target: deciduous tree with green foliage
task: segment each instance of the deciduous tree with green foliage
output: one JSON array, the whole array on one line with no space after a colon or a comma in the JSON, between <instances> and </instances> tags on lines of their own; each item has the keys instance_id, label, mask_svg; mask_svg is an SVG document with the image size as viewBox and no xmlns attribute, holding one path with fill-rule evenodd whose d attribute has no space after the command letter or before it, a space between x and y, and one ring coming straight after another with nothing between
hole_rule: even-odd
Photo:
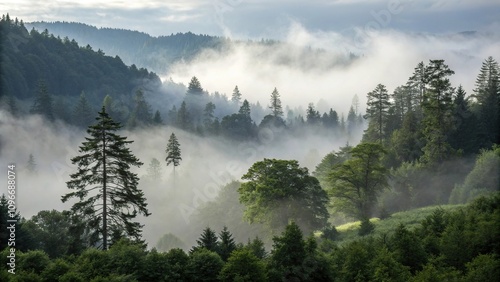
<instances>
[{"instance_id":1,"label":"deciduous tree with green foliage","mask_svg":"<svg viewBox=\"0 0 500 282\"><path fill-rule=\"evenodd\" d=\"M338 210L343 212L360 220L367 220L371 216L379 194L384 189L388 187L388 171L382 163L382 157L386 152L380 144L374 143L361 143L351 150L351 158L334 168L330 175L330 181L329 194L333 199L334 207Z\"/></svg>"},{"instance_id":2,"label":"deciduous tree with green foliage","mask_svg":"<svg viewBox=\"0 0 500 282\"><path fill-rule=\"evenodd\" d=\"M71 208L72 213L80 216L87 225L88 231L91 235L88 244L92 246L98 246L106 250L109 246L109 242L113 243L119 238L125 236L140 242L142 224L131 221L139 214L146 216L150 215L147 209L147 204L143 192L137 188L139 179L136 174L131 171L132 166L141 166L142 164L131 152L127 145L133 142L115 133L121 126L110 118L103 107L98 115L96 124L90 126L87 131L89 135L79 148L80 155L71 159L72 163L78 165L77 172L70 175L71 180L67 182L68 188L74 191L62 196L63 203L75 197L77 201Z\"/></svg>"},{"instance_id":3,"label":"deciduous tree with green foliage","mask_svg":"<svg viewBox=\"0 0 500 282\"><path fill-rule=\"evenodd\" d=\"M309 175L307 168L301 168L296 160L289 160L264 159L265 160L254 163L248 172L241 178L248 181L241 184L239 189L240 197L240 202L246 206L245 214L245 218L251 222L259 222L269 224L271 228L278 229L287 225L291 219L301 226L307 232L322 228L326 223L329 215L326 207L328 200L327 194L320 186L318 180L314 177Z\"/></svg>"}]
</instances>

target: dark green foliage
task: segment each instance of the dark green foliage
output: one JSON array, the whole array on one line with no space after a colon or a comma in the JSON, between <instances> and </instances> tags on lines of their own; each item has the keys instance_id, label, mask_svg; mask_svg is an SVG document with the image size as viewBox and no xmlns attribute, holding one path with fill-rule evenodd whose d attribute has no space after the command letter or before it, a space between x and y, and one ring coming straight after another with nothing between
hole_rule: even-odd
<instances>
[{"instance_id":1,"label":"dark green foliage","mask_svg":"<svg viewBox=\"0 0 500 282\"><path fill-rule=\"evenodd\" d=\"M500 275L500 261L497 254L496 256L491 254L485 254L483 255L479 255L466 265L467 269L466 275L464 281L470 282L477 281L493 281L497 280Z\"/></svg>"},{"instance_id":2,"label":"dark green foliage","mask_svg":"<svg viewBox=\"0 0 500 282\"><path fill-rule=\"evenodd\" d=\"M78 171L71 175L72 180L67 182L68 189L77 190L62 196L63 203L72 198L78 199L71 209L72 213L81 217L86 224L88 235L88 243L91 247L98 243L103 249L108 249L108 241L124 236L139 241L141 236L141 223L131 221L140 213L145 216L149 215L143 191L137 189L138 179L137 175L129 170L131 166L138 166L143 165L130 151L126 146L134 141L129 141L115 133L121 126L110 118L103 107L97 119L97 123L89 127L88 132L89 136L80 148L81 155L72 158L72 163L78 165Z\"/></svg>"},{"instance_id":3,"label":"dark green foliage","mask_svg":"<svg viewBox=\"0 0 500 282\"><path fill-rule=\"evenodd\" d=\"M268 254L267 253L265 249L264 242L258 237L256 237L252 240L248 239L248 242L245 248L251 251L257 258L262 259L266 258Z\"/></svg>"},{"instance_id":4,"label":"dark green foliage","mask_svg":"<svg viewBox=\"0 0 500 282\"><path fill-rule=\"evenodd\" d=\"M236 250L236 245L232 235L229 231L225 225L219 235L219 241L217 249L217 253L219 254L223 261L227 261L233 251Z\"/></svg>"},{"instance_id":5,"label":"dark green foliage","mask_svg":"<svg viewBox=\"0 0 500 282\"><path fill-rule=\"evenodd\" d=\"M208 227L206 227L203 231L203 232L200 236L199 240L195 241L197 242L197 246L193 247L191 251L190 250L191 253L195 252L200 249L205 249L213 252L217 252L219 244L218 239L216 234L213 230Z\"/></svg>"},{"instance_id":6,"label":"dark green foliage","mask_svg":"<svg viewBox=\"0 0 500 282\"><path fill-rule=\"evenodd\" d=\"M372 142L378 142L382 144L387 140L388 136L387 132L388 114L390 105L388 92L385 86L379 83L376 88L372 91L368 93L367 97L368 97L366 114L363 118L369 119L369 124L364 136L365 141Z\"/></svg>"},{"instance_id":7,"label":"dark green foliage","mask_svg":"<svg viewBox=\"0 0 500 282\"><path fill-rule=\"evenodd\" d=\"M484 145L489 146L493 143L498 143L500 139L500 72L498 62L490 56L483 63L476 81L476 89L474 89L474 96L477 101L475 112L479 118L479 123L483 130L482 133L483 137L482 140Z\"/></svg>"},{"instance_id":8,"label":"dark green foliage","mask_svg":"<svg viewBox=\"0 0 500 282\"><path fill-rule=\"evenodd\" d=\"M237 140L247 140L252 139L255 135L256 131L256 127L251 118L248 111L248 114L235 114L224 116L220 124L221 133L225 136L232 139ZM241 111L245 105L244 103L239 111ZM243 110L244 113L247 110Z\"/></svg>"},{"instance_id":9,"label":"dark green foliage","mask_svg":"<svg viewBox=\"0 0 500 282\"><path fill-rule=\"evenodd\" d=\"M232 282L233 281L246 281L250 282L257 281L267 281L264 263L249 250L247 249L241 249L233 252L219 274L219 279L222 281Z\"/></svg>"},{"instance_id":10,"label":"dark green foliage","mask_svg":"<svg viewBox=\"0 0 500 282\"><path fill-rule=\"evenodd\" d=\"M371 280L381 282L385 281L406 282L411 276L411 274L408 267L406 267L395 259L394 256L387 248L384 247L377 251L377 256L373 259L370 265L373 275Z\"/></svg>"},{"instance_id":11,"label":"dark green foliage","mask_svg":"<svg viewBox=\"0 0 500 282\"><path fill-rule=\"evenodd\" d=\"M382 157L386 152L380 144L370 143L361 143L350 151L352 157L340 165L335 166L329 177L330 184L328 188L330 194L333 198L334 208L360 220L369 219L376 204L378 195L388 186L387 179L388 175L388 171L382 164Z\"/></svg>"},{"instance_id":12,"label":"dark green foliage","mask_svg":"<svg viewBox=\"0 0 500 282\"><path fill-rule=\"evenodd\" d=\"M133 128L137 126L141 127L151 125L153 122L153 118L151 110L151 106L149 104L145 99L144 94L142 90L137 90L134 100L135 100L135 106L133 110L128 123L129 127Z\"/></svg>"},{"instance_id":13,"label":"dark green foliage","mask_svg":"<svg viewBox=\"0 0 500 282\"><path fill-rule=\"evenodd\" d=\"M83 230L82 229L76 218L71 218L70 212L66 211L61 212L54 210L50 211L41 211L26 222L24 228L31 234L33 245L36 249L42 250L52 258L59 257L76 252L84 248L81 235L76 232Z\"/></svg>"},{"instance_id":14,"label":"dark green foliage","mask_svg":"<svg viewBox=\"0 0 500 282\"><path fill-rule=\"evenodd\" d=\"M33 250L35 251L30 251L26 253L20 254L16 262L18 268L24 271L31 272L36 274L40 274L49 266L50 262L49 256L44 252L40 250Z\"/></svg>"},{"instance_id":15,"label":"dark green foliage","mask_svg":"<svg viewBox=\"0 0 500 282\"><path fill-rule=\"evenodd\" d=\"M187 266L188 272L189 281L218 281L218 276L224 265L224 263L218 254L205 248L201 248L190 255L189 261Z\"/></svg>"},{"instance_id":16,"label":"dark green foliage","mask_svg":"<svg viewBox=\"0 0 500 282\"><path fill-rule=\"evenodd\" d=\"M314 105L313 103L309 103L306 112L306 121L311 125L315 125L320 123L321 117L319 112L315 110Z\"/></svg>"},{"instance_id":17,"label":"dark green foliage","mask_svg":"<svg viewBox=\"0 0 500 282\"><path fill-rule=\"evenodd\" d=\"M248 172L241 178L249 182L242 183L239 189L240 197L240 202L246 206L245 217L251 222L259 222L269 224L271 228L276 229L282 228L288 224L290 220L294 221L308 232L313 230L320 229L325 225L329 216L326 207L328 199L326 192L320 186L318 180L314 177L309 175L307 168L300 168L297 161L290 160L263 159L265 160L254 163Z\"/></svg>"},{"instance_id":18,"label":"dark green foliage","mask_svg":"<svg viewBox=\"0 0 500 282\"><path fill-rule=\"evenodd\" d=\"M73 123L81 128L86 128L94 122L94 112L91 107L88 101L84 92L83 91L80 95L76 105L73 111Z\"/></svg>"},{"instance_id":19,"label":"dark green foliage","mask_svg":"<svg viewBox=\"0 0 500 282\"><path fill-rule=\"evenodd\" d=\"M424 98L422 105L424 116L423 121L423 134L426 144L423 149L424 154L421 159L425 163L433 165L442 161L446 160L451 152L451 148L446 138L448 130L451 126L451 117L453 89L448 78L455 73L444 63L444 60L430 60L429 65L425 67L425 77L428 84L428 89L424 94Z\"/></svg>"},{"instance_id":20,"label":"dark green foliage","mask_svg":"<svg viewBox=\"0 0 500 282\"><path fill-rule=\"evenodd\" d=\"M403 265L408 267L411 272L414 273L422 268L422 267L427 261L427 256L421 242L420 238L415 235L414 233L409 231L404 225L400 224L396 229L392 237L389 242L390 249L394 253L394 257L397 261Z\"/></svg>"},{"instance_id":21,"label":"dark green foliage","mask_svg":"<svg viewBox=\"0 0 500 282\"><path fill-rule=\"evenodd\" d=\"M155 125L163 125L163 120L159 111L160 110L157 110L154 115L152 122Z\"/></svg>"},{"instance_id":22,"label":"dark green foliage","mask_svg":"<svg viewBox=\"0 0 500 282\"><path fill-rule=\"evenodd\" d=\"M34 102L31 108L30 113L35 114L39 114L45 118L49 121L54 121L53 104L53 99L47 88L46 82L43 80L39 80L37 84L37 90Z\"/></svg>"},{"instance_id":23,"label":"dark green foliage","mask_svg":"<svg viewBox=\"0 0 500 282\"><path fill-rule=\"evenodd\" d=\"M245 99L243 102L243 103L238 112L239 114L243 115L248 118L250 118L251 113L251 109L248 101Z\"/></svg>"},{"instance_id":24,"label":"dark green foliage","mask_svg":"<svg viewBox=\"0 0 500 282\"><path fill-rule=\"evenodd\" d=\"M340 147L338 152L334 151L326 155L316 167L313 174L319 181L322 187L326 190L329 186L329 175L334 168L338 165L341 164L349 158L350 158L350 152L352 147L347 144L346 146Z\"/></svg>"},{"instance_id":25,"label":"dark green foliage","mask_svg":"<svg viewBox=\"0 0 500 282\"><path fill-rule=\"evenodd\" d=\"M358 234L361 236L365 236L370 234L374 231L375 227L374 224L369 221L370 220L366 218L361 221L360 230L359 228Z\"/></svg>"},{"instance_id":26,"label":"dark green foliage","mask_svg":"<svg viewBox=\"0 0 500 282\"><path fill-rule=\"evenodd\" d=\"M277 273L280 280L291 281L295 279L300 279L304 274L302 266L307 254L306 251L306 245L301 231L298 225L293 222L286 226L285 230L280 237L273 237L273 248L270 259L270 264Z\"/></svg>"},{"instance_id":27,"label":"dark green foliage","mask_svg":"<svg viewBox=\"0 0 500 282\"><path fill-rule=\"evenodd\" d=\"M188 273L189 269L190 258L183 250L175 248L177 249L171 249L166 255L166 271L162 274L165 274L164 281L176 281L180 282L185 281L189 281Z\"/></svg>"},{"instance_id":28,"label":"dark green foliage","mask_svg":"<svg viewBox=\"0 0 500 282\"><path fill-rule=\"evenodd\" d=\"M175 124L180 128L186 130L187 130L191 129L192 125L191 117L189 112L187 108L186 102L183 101L178 111L177 110L176 120Z\"/></svg>"},{"instance_id":29,"label":"dark green foliage","mask_svg":"<svg viewBox=\"0 0 500 282\"><path fill-rule=\"evenodd\" d=\"M35 244L33 243L33 239L29 229L24 226L26 221L21 217L19 212L14 211L13 217L9 215L9 200L12 201L9 197L13 197L9 194L3 194L0 198L0 250L4 250L4 248L10 247L14 247L12 244L12 240L10 240L10 230L6 228L12 224L7 222L8 219L16 220L16 229L15 246L16 250L21 250L23 251L36 248ZM11 246L7 246L10 241Z\"/></svg>"},{"instance_id":30,"label":"dark green foliage","mask_svg":"<svg viewBox=\"0 0 500 282\"><path fill-rule=\"evenodd\" d=\"M162 82L156 74L150 72L143 68L139 69L135 66L127 67L118 56L114 57L103 56L101 51L94 51L89 47L80 47L75 40L62 39L54 37L47 32L38 33L35 29L28 33L25 27L5 20L0 20L0 39L9 38L0 42L2 53L2 71L0 75L1 86L0 93L14 93L18 99L30 99L37 91L37 81L43 79L51 94L60 97L77 97L83 90L87 93L97 93L101 94L120 95L131 93L132 89L143 84L147 84L156 89ZM49 116L53 114L48 108L43 107ZM125 45L131 45L129 40Z\"/></svg>"}]
</instances>

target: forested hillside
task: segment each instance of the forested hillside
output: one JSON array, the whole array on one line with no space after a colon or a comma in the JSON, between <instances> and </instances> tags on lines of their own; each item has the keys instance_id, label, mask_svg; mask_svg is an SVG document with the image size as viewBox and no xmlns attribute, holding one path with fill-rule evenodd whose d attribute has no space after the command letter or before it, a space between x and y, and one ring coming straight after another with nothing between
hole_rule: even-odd
<instances>
[{"instance_id":1,"label":"forested hillside","mask_svg":"<svg viewBox=\"0 0 500 282\"><path fill-rule=\"evenodd\" d=\"M38 89L38 82L43 80L52 95L74 101L83 91L87 94L89 99L93 101L97 100L101 101L107 94L116 97L124 95L131 96L138 88L157 90L161 83L160 79L153 73L143 68L139 69L134 65L126 66L118 56L114 57L107 56L100 50L95 50L89 45L82 47L75 40L63 39L56 37L46 31L40 33L35 30L27 31L22 21L11 21L4 15L0 23L2 59L2 64L0 96L4 97L10 95L19 99L28 99L34 97Z\"/></svg>"},{"instance_id":2,"label":"forested hillside","mask_svg":"<svg viewBox=\"0 0 500 282\"><path fill-rule=\"evenodd\" d=\"M190 32L186 33L180 33L163 36L154 37L142 32L121 29L105 28L99 28L81 23L55 22L32 22L25 25L30 29L34 28L39 31L47 29L56 36L67 37L83 44L89 44L95 48L99 48L111 54L117 54L128 64L135 64L141 66L146 66L157 72L164 72L168 70L169 66L178 61L183 60L188 61L192 59L205 48L214 49L219 49L224 47L226 39L207 35L197 35Z\"/></svg>"}]
</instances>

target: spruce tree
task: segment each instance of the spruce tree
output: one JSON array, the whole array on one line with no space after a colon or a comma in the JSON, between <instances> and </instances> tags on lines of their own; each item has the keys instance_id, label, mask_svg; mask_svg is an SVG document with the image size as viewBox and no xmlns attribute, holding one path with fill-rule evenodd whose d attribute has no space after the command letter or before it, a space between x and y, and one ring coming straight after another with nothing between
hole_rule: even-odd
<instances>
[{"instance_id":1,"label":"spruce tree","mask_svg":"<svg viewBox=\"0 0 500 282\"><path fill-rule=\"evenodd\" d=\"M279 93L275 87L271 95L271 103L269 107L272 111L273 116L276 117L282 117L283 115L283 111Z\"/></svg>"},{"instance_id":2,"label":"spruce tree","mask_svg":"<svg viewBox=\"0 0 500 282\"><path fill-rule=\"evenodd\" d=\"M243 102L242 106L240 108L238 113L245 116L245 117L250 118L251 110L249 102L245 99Z\"/></svg>"},{"instance_id":3,"label":"spruce tree","mask_svg":"<svg viewBox=\"0 0 500 282\"><path fill-rule=\"evenodd\" d=\"M175 175L175 167L179 166L182 159L181 156L181 152L180 145L177 138L174 133L172 133L169 139L166 150L167 156L165 160L167 164L167 166L171 164L173 165L174 173Z\"/></svg>"},{"instance_id":4,"label":"spruce tree","mask_svg":"<svg viewBox=\"0 0 500 282\"><path fill-rule=\"evenodd\" d=\"M233 91L231 100L234 104L239 105L240 101L241 101L242 95L239 90L237 85L236 87L235 85L235 87Z\"/></svg>"},{"instance_id":5,"label":"spruce tree","mask_svg":"<svg viewBox=\"0 0 500 282\"><path fill-rule=\"evenodd\" d=\"M36 94L34 103L31 108L30 113L35 114L39 114L46 118L47 120L52 121L54 120L53 109L53 101L52 97L49 93L46 84L44 80L38 80L38 89Z\"/></svg>"},{"instance_id":6,"label":"spruce tree","mask_svg":"<svg viewBox=\"0 0 500 282\"><path fill-rule=\"evenodd\" d=\"M156 125L162 125L163 123L163 119L162 119L159 111L158 109L155 113L154 117L153 118L153 124Z\"/></svg>"},{"instance_id":7,"label":"spruce tree","mask_svg":"<svg viewBox=\"0 0 500 282\"><path fill-rule=\"evenodd\" d=\"M212 131L213 124L214 118L214 111L216 107L214 103L210 102L206 104L204 111L204 126L206 130L211 131Z\"/></svg>"},{"instance_id":8,"label":"spruce tree","mask_svg":"<svg viewBox=\"0 0 500 282\"><path fill-rule=\"evenodd\" d=\"M223 261L227 261L231 254L236 248L236 245L232 235L226 226L224 226L222 231L220 232L219 237L220 241L218 245L218 253L221 257Z\"/></svg>"},{"instance_id":9,"label":"spruce tree","mask_svg":"<svg viewBox=\"0 0 500 282\"><path fill-rule=\"evenodd\" d=\"M71 159L72 163L78 166L77 172L70 175L71 180L67 182L68 189L75 190L62 197L63 203L75 197L78 201L71 208L72 213L82 217L90 234L88 243L92 246L98 246L105 250L120 237L126 236L140 242L142 224L131 221L139 214L146 216L150 215L147 209L147 204L143 192L138 189L138 179L137 174L130 171L132 166L140 167L142 164L126 146L132 142L114 132L121 128L120 124L112 120L106 112L104 106L98 115L96 124L89 126L87 132L90 136L81 144L79 152L82 154Z\"/></svg>"},{"instance_id":10,"label":"spruce tree","mask_svg":"<svg viewBox=\"0 0 500 282\"><path fill-rule=\"evenodd\" d=\"M186 102L183 101L181 105L181 106L177 112L176 124L182 129L187 130L191 128L191 121L189 111L188 113Z\"/></svg>"},{"instance_id":11,"label":"spruce tree","mask_svg":"<svg viewBox=\"0 0 500 282\"><path fill-rule=\"evenodd\" d=\"M423 133L426 144L423 149L424 153L422 157L423 162L429 164L436 164L446 159L450 152L451 148L447 141L447 133L451 125L452 96L454 91L447 76L455 74L444 62L444 60L430 60L429 64L425 69L428 82L428 88L425 93L422 106L424 117L422 122L424 126Z\"/></svg>"},{"instance_id":12,"label":"spruce tree","mask_svg":"<svg viewBox=\"0 0 500 282\"><path fill-rule=\"evenodd\" d=\"M387 90L385 86L379 83L376 88L372 91L367 94L368 101L367 102L367 108L365 118L369 120L369 124L367 129L365 133L364 139L369 142L378 142L382 144L387 138L386 130L388 118L388 112L391 105L389 101L389 95Z\"/></svg>"},{"instance_id":13,"label":"spruce tree","mask_svg":"<svg viewBox=\"0 0 500 282\"><path fill-rule=\"evenodd\" d=\"M196 76L193 76L188 86L187 95L202 95L203 93L203 89L199 80L198 80Z\"/></svg>"},{"instance_id":14,"label":"spruce tree","mask_svg":"<svg viewBox=\"0 0 500 282\"><path fill-rule=\"evenodd\" d=\"M34 157L33 154L30 154L29 157L26 167L26 170L31 174L36 174L38 171L36 162Z\"/></svg>"},{"instance_id":15,"label":"spruce tree","mask_svg":"<svg viewBox=\"0 0 500 282\"><path fill-rule=\"evenodd\" d=\"M86 97L86 94L82 91L80 95L76 105L74 109L73 116L73 124L74 124L82 128L86 128L93 123L94 120L93 115L93 111Z\"/></svg>"},{"instance_id":16,"label":"spruce tree","mask_svg":"<svg viewBox=\"0 0 500 282\"><path fill-rule=\"evenodd\" d=\"M152 180L155 181L160 180L161 178L161 168L159 160L155 158L152 158L152 159L147 170L147 177Z\"/></svg>"},{"instance_id":17,"label":"spruce tree","mask_svg":"<svg viewBox=\"0 0 500 282\"><path fill-rule=\"evenodd\" d=\"M473 97L475 97L478 105L477 108L477 114L481 125L484 129L484 134L485 138L484 142L486 146L490 146L493 143L500 143L500 69L498 64L490 55L483 63L476 81L476 86Z\"/></svg>"},{"instance_id":18,"label":"spruce tree","mask_svg":"<svg viewBox=\"0 0 500 282\"><path fill-rule=\"evenodd\" d=\"M190 252L192 253L200 249L204 248L210 251L216 252L218 248L218 239L216 234L210 227L206 227L203 231L199 240L196 240L197 244L197 246L193 247Z\"/></svg>"},{"instance_id":19,"label":"spruce tree","mask_svg":"<svg viewBox=\"0 0 500 282\"><path fill-rule=\"evenodd\" d=\"M151 111L151 107L147 102L145 99L144 94L142 90L137 90L135 97L135 107L131 117L135 119L135 120L134 124L142 126L149 125L151 124L153 119Z\"/></svg>"}]
</instances>

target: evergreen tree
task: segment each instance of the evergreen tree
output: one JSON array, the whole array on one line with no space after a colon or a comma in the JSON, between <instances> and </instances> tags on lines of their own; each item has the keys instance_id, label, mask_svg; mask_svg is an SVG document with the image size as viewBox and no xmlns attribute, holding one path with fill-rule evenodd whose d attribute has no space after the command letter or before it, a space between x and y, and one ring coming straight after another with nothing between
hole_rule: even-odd
<instances>
[{"instance_id":1,"label":"evergreen tree","mask_svg":"<svg viewBox=\"0 0 500 282\"><path fill-rule=\"evenodd\" d=\"M73 112L73 124L74 124L82 128L86 128L90 125L91 125L94 119L93 116L93 111L86 97L86 94L82 91L80 95L76 105Z\"/></svg>"},{"instance_id":2,"label":"evergreen tree","mask_svg":"<svg viewBox=\"0 0 500 282\"><path fill-rule=\"evenodd\" d=\"M314 105L311 103L309 103L306 112L307 115L306 116L307 123L312 124L310 125L317 124L318 124L321 118L321 117L319 112L315 110Z\"/></svg>"},{"instance_id":3,"label":"evergreen tree","mask_svg":"<svg viewBox=\"0 0 500 282\"><path fill-rule=\"evenodd\" d=\"M214 103L210 102L206 104L204 112L204 126L206 130L213 131L213 127L214 115L214 111L216 107Z\"/></svg>"},{"instance_id":4,"label":"evergreen tree","mask_svg":"<svg viewBox=\"0 0 500 282\"><path fill-rule=\"evenodd\" d=\"M436 164L446 159L450 153L451 149L446 139L447 133L450 127L453 89L448 78L448 77L455 73L444 63L444 60L430 60L429 65L425 68L429 86L424 96L424 101L422 105L424 115L423 124L423 133L426 144L423 149L424 153L422 157L423 162L429 164Z\"/></svg>"},{"instance_id":5,"label":"evergreen tree","mask_svg":"<svg viewBox=\"0 0 500 282\"><path fill-rule=\"evenodd\" d=\"M31 114L40 114L45 118L50 121L54 121L53 108L53 101L52 97L49 93L46 84L44 80L39 80L37 87L38 89L35 98L34 103L30 111Z\"/></svg>"},{"instance_id":6,"label":"evergreen tree","mask_svg":"<svg viewBox=\"0 0 500 282\"><path fill-rule=\"evenodd\" d=\"M197 78L196 76L193 76L188 86L187 95L202 95L203 93L203 89L200 82Z\"/></svg>"},{"instance_id":7,"label":"evergreen tree","mask_svg":"<svg viewBox=\"0 0 500 282\"><path fill-rule=\"evenodd\" d=\"M235 85L235 87L233 91L231 100L234 104L239 105L240 101L241 101L242 95L239 90L237 85L236 87Z\"/></svg>"},{"instance_id":8,"label":"evergreen tree","mask_svg":"<svg viewBox=\"0 0 500 282\"><path fill-rule=\"evenodd\" d=\"M123 120L123 113L118 109L116 104L114 103L113 99L110 95L106 95L104 99L103 100L103 104L101 104L105 107L106 111L110 117L111 118L116 121L118 122Z\"/></svg>"},{"instance_id":9,"label":"evergreen tree","mask_svg":"<svg viewBox=\"0 0 500 282\"><path fill-rule=\"evenodd\" d=\"M246 99L243 102L243 103L239 110L239 114L244 115L246 117L250 118L251 110L249 103Z\"/></svg>"},{"instance_id":10,"label":"evergreen tree","mask_svg":"<svg viewBox=\"0 0 500 282\"><path fill-rule=\"evenodd\" d=\"M171 109L169 111L167 115L168 120L168 124L173 125L177 125L178 113L177 109L175 105L173 105Z\"/></svg>"},{"instance_id":11,"label":"evergreen tree","mask_svg":"<svg viewBox=\"0 0 500 282\"><path fill-rule=\"evenodd\" d=\"M159 111L158 109L155 113L154 117L153 118L153 124L156 125L162 125L163 123L163 119L162 119Z\"/></svg>"},{"instance_id":12,"label":"evergreen tree","mask_svg":"<svg viewBox=\"0 0 500 282\"><path fill-rule=\"evenodd\" d=\"M273 116L276 117L281 117L283 116L282 103L281 105L280 95L276 88L275 87L271 95L271 103L269 107L272 111Z\"/></svg>"},{"instance_id":13,"label":"evergreen tree","mask_svg":"<svg viewBox=\"0 0 500 282\"><path fill-rule=\"evenodd\" d=\"M189 252L193 253L197 251L202 248L204 248L210 251L216 252L217 251L219 242L216 234L210 227L206 227L203 231L200 238L196 240L197 244L197 246L193 247L191 251Z\"/></svg>"},{"instance_id":14,"label":"evergreen tree","mask_svg":"<svg viewBox=\"0 0 500 282\"><path fill-rule=\"evenodd\" d=\"M416 90L418 104L422 104L424 102L425 98L425 94L427 89L428 79L428 74L426 70L425 63L421 62L415 67L413 75L409 78L408 85L408 87Z\"/></svg>"},{"instance_id":15,"label":"evergreen tree","mask_svg":"<svg viewBox=\"0 0 500 282\"><path fill-rule=\"evenodd\" d=\"M165 160L167 164L167 166L171 164L173 164L174 173L175 175L175 167L179 166L182 159L181 156L181 152L180 145L177 138L174 133L172 133L169 139L166 150L167 156Z\"/></svg>"},{"instance_id":16,"label":"evergreen tree","mask_svg":"<svg viewBox=\"0 0 500 282\"><path fill-rule=\"evenodd\" d=\"M378 142L382 144L387 138L386 130L388 119L388 113L390 105L388 92L385 86L379 83L376 88L372 91L368 93L367 98L367 108L365 118L369 120L369 124L364 137L365 140L371 142Z\"/></svg>"},{"instance_id":17,"label":"evergreen tree","mask_svg":"<svg viewBox=\"0 0 500 282\"><path fill-rule=\"evenodd\" d=\"M474 97L476 98L478 106L476 111L481 125L484 129L485 142L488 147L493 143L500 143L500 71L498 63L490 56L483 63L476 81L476 89L474 89Z\"/></svg>"},{"instance_id":18,"label":"evergreen tree","mask_svg":"<svg viewBox=\"0 0 500 282\"><path fill-rule=\"evenodd\" d=\"M466 154L474 153L477 149L475 145L481 142L477 138L477 131L476 120L469 108L468 98L466 97L466 93L462 86L460 85L455 93L453 101L452 118L453 127L449 132L449 138L451 147L455 150L460 150Z\"/></svg>"},{"instance_id":19,"label":"evergreen tree","mask_svg":"<svg viewBox=\"0 0 500 282\"><path fill-rule=\"evenodd\" d=\"M157 181L161 179L161 168L160 163L157 158L152 158L152 159L147 170L147 177L152 180L155 181Z\"/></svg>"},{"instance_id":20,"label":"evergreen tree","mask_svg":"<svg viewBox=\"0 0 500 282\"><path fill-rule=\"evenodd\" d=\"M146 126L151 124L153 119L152 116L151 110L151 106L149 105L145 99L144 94L141 90L137 90L135 97L135 107L133 112L131 118L134 119L133 124L142 126L146 125Z\"/></svg>"},{"instance_id":21,"label":"evergreen tree","mask_svg":"<svg viewBox=\"0 0 500 282\"><path fill-rule=\"evenodd\" d=\"M302 232L297 224L293 222L286 226L285 230L280 237L273 237L273 249L271 253L270 262L273 268L278 272L279 281L302 281L304 273L305 272L302 266L307 255L306 250L306 246Z\"/></svg>"},{"instance_id":22,"label":"evergreen tree","mask_svg":"<svg viewBox=\"0 0 500 282\"><path fill-rule=\"evenodd\" d=\"M236 248L236 245L232 235L229 231L225 225L219 235L219 239L218 250L217 252L221 257L223 261L227 261L231 254Z\"/></svg>"},{"instance_id":23,"label":"evergreen tree","mask_svg":"<svg viewBox=\"0 0 500 282\"><path fill-rule=\"evenodd\" d=\"M347 118L346 125L345 125L347 132L349 135L353 133L358 127L359 124L358 119L354 110L354 108L355 107L351 106L348 113Z\"/></svg>"},{"instance_id":24,"label":"evergreen tree","mask_svg":"<svg viewBox=\"0 0 500 282\"><path fill-rule=\"evenodd\" d=\"M190 115L187 109L186 102L183 101L177 113L177 117L176 120L177 120L176 124L182 129L187 130L191 128L191 120Z\"/></svg>"},{"instance_id":25,"label":"evergreen tree","mask_svg":"<svg viewBox=\"0 0 500 282\"><path fill-rule=\"evenodd\" d=\"M96 124L90 126L87 131L89 135L80 147L80 155L71 159L72 163L78 165L78 171L70 175L71 180L67 182L68 188L74 191L63 196L61 201L65 202L72 198L79 199L71 208L72 213L81 216L86 224L87 230L91 235L88 242L90 246L98 245L104 250L108 249L110 242L114 243L119 237L126 236L140 242L142 224L131 221L139 214L146 216L150 215L147 209L147 204L143 192L137 188L139 179L136 174L130 171L131 166L141 166L142 164L131 152L126 146L134 141L127 141L125 137L118 136L115 132L121 128L120 124L113 121L103 107L98 115Z\"/></svg>"}]
</instances>

